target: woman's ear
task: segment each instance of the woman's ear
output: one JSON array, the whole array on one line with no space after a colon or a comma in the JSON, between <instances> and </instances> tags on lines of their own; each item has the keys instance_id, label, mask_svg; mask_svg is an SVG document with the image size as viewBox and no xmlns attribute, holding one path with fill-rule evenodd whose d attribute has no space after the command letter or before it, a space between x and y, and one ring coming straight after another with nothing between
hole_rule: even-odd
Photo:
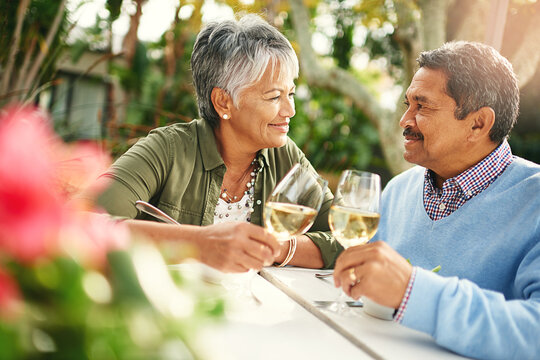
<instances>
[{"instance_id":1,"label":"woman's ear","mask_svg":"<svg viewBox=\"0 0 540 360\"><path fill-rule=\"evenodd\" d=\"M232 105L232 100L228 92L218 87L213 87L211 94L211 100L215 110L221 118L226 119L230 118L231 114Z\"/></svg>"},{"instance_id":2,"label":"woman's ear","mask_svg":"<svg viewBox=\"0 0 540 360\"><path fill-rule=\"evenodd\" d=\"M470 114L472 117L472 121L471 134L470 139L476 141L487 138L489 141L489 134L494 124L495 120L495 115L494 110L490 107L486 106L481 108L475 112Z\"/></svg>"}]
</instances>

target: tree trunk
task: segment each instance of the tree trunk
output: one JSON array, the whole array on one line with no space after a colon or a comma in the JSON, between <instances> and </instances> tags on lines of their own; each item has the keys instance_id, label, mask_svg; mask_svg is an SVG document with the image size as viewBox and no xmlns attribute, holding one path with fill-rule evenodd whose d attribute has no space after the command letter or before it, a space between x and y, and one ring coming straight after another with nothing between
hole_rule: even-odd
<instances>
[{"instance_id":1,"label":"tree trunk","mask_svg":"<svg viewBox=\"0 0 540 360\"><path fill-rule=\"evenodd\" d=\"M486 17L490 10L491 0L477 0L473 1L467 0L458 0L454 5L456 16L460 17L462 21L456 32L452 36L452 40L463 40L483 42L485 37L487 22ZM463 16L464 12L467 16Z\"/></svg>"},{"instance_id":2,"label":"tree trunk","mask_svg":"<svg viewBox=\"0 0 540 360\"><path fill-rule=\"evenodd\" d=\"M0 88L0 95L6 94L8 90L9 86L11 82L11 77L16 56L19 51L19 46L21 35L22 27L26 12L30 2L30 0L24 0L19 3L17 11L17 18L15 30L13 34L12 41L8 54L7 63L6 67L3 70L3 76L1 77Z\"/></svg>"},{"instance_id":3,"label":"tree trunk","mask_svg":"<svg viewBox=\"0 0 540 360\"><path fill-rule=\"evenodd\" d=\"M538 10L530 21L527 28L522 33L522 40L517 50L512 58L510 59L518 78L520 88L525 86L533 77L537 70L540 63L540 6Z\"/></svg>"},{"instance_id":4,"label":"tree trunk","mask_svg":"<svg viewBox=\"0 0 540 360\"><path fill-rule=\"evenodd\" d=\"M39 84L39 80L38 74L41 67L46 56L49 52L52 43L57 33L63 17L64 15L64 11L67 0L62 0L58 8L57 13L49 30L46 37L45 42L42 47L42 51L40 51L34 60L33 64L25 80L23 87L24 90L28 90L27 97L27 101L33 100L35 90Z\"/></svg>"},{"instance_id":5,"label":"tree trunk","mask_svg":"<svg viewBox=\"0 0 540 360\"><path fill-rule=\"evenodd\" d=\"M397 118L394 114L382 108L376 99L361 82L350 73L336 67L328 69L320 65L311 44L311 37L310 32L305 30L310 28L308 13L301 0L290 0L292 21L299 47L299 57L302 68L302 73L308 83L313 86L329 89L339 93L350 98L357 107L361 109L372 124L378 129L382 150L391 173L396 174L411 166L403 159L401 145L403 141Z\"/></svg>"},{"instance_id":6,"label":"tree trunk","mask_svg":"<svg viewBox=\"0 0 540 360\"><path fill-rule=\"evenodd\" d=\"M179 18L180 4L176 7L174 19L170 27L164 35L166 43L164 51L165 83L158 92L156 100L156 110L154 114L154 127L158 127L160 124L160 118L164 112L163 107L163 101L165 96L169 91L173 84L176 72L176 59L181 58L182 54L178 51L183 51L185 40L182 35L178 33ZM177 40L176 36L180 37Z\"/></svg>"},{"instance_id":7,"label":"tree trunk","mask_svg":"<svg viewBox=\"0 0 540 360\"><path fill-rule=\"evenodd\" d=\"M142 14L142 6L146 0L136 0L136 10L134 14L130 18L130 26L128 31L123 40L122 48L123 48L124 57L127 63L129 68L131 68L134 55L135 55L138 38L137 34Z\"/></svg>"},{"instance_id":8,"label":"tree trunk","mask_svg":"<svg viewBox=\"0 0 540 360\"><path fill-rule=\"evenodd\" d=\"M445 42L447 38L446 34L447 12L449 4L449 0L420 0L419 3L422 13L423 37L423 50L431 50L439 47Z\"/></svg>"}]
</instances>

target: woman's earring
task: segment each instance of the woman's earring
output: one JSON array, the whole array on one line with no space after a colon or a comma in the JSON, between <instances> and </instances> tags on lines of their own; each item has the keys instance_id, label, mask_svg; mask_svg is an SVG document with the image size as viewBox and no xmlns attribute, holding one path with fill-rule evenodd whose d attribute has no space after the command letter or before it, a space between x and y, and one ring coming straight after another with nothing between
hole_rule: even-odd
<instances>
[{"instance_id":1,"label":"woman's earring","mask_svg":"<svg viewBox=\"0 0 540 360\"><path fill-rule=\"evenodd\" d=\"M226 120L229 118L229 115L227 114L225 114L221 117Z\"/></svg>"}]
</instances>

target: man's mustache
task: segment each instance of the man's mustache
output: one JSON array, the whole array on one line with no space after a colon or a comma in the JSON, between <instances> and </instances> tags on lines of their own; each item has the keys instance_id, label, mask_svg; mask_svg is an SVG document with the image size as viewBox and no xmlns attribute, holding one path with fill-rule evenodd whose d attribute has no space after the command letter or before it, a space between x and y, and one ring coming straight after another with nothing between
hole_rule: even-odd
<instances>
[{"instance_id":1,"label":"man's mustache","mask_svg":"<svg viewBox=\"0 0 540 360\"><path fill-rule=\"evenodd\" d=\"M423 140L424 138L424 136L419 132L414 132L411 127L407 127L403 132L403 136L408 137L414 138L416 140Z\"/></svg>"}]
</instances>

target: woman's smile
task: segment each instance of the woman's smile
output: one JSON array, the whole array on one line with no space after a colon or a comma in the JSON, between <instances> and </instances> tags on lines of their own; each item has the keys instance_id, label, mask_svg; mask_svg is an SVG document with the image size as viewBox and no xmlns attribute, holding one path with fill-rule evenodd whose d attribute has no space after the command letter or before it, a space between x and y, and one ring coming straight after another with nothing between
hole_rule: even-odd
<instances>
[{"instance_id":1,"label":"woman's smile","mask_svg":"<svg viewBox=\"0 0 540 360\"><path fill-rule=\"evenodd\" d=\"M268 126L282 133L288 133L289 129L289 122L290 120L287 121L279 123L269 124Z\"/></svg>"}]
</instances>

